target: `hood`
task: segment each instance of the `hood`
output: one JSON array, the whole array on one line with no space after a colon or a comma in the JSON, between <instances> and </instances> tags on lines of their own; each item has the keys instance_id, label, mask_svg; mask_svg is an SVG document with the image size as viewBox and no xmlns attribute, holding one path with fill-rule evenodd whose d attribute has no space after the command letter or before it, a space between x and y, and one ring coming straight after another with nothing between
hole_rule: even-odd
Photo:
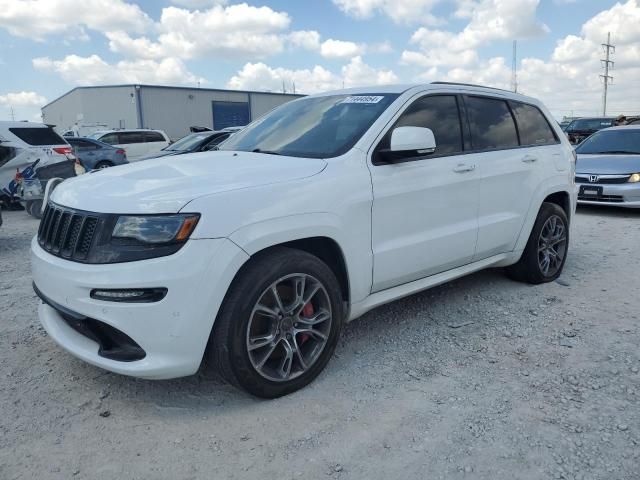
<instances>
[{"instance_id":1,"label":"hood","mask_svg":"<svg viewBox=\"0 0 640 480\"><path fill-rule=\"evenodd\" d=\"M628 174L640 172L640 155L616 154L578 154L576 165L576 173L599 174Z\"/></svg>"},{"instance_id":2,"label":"hood","mask_svg":"<svg viewBox=\"0 0 640 480\"><path fill-rule=\"evenodd\" d=\"M51 200L63 206L89 211L107 213L176 213L189 202L202 196L300 179L318 174L327 166L323 159L300 158L247 152L214 151L210 152L181 155L177 158L166 157L114 167L83 175L63 182L52 194Z\"/></svg>"},{"instance_id":3,"label":"hood","mask_svg":"<svg viewBox=\"0 0 640 480\"><path fill-rule=\"evenodd\" d=\"M151 154L140 157L137 161L147 160L169 156L179 155L187 153L188 152L182 151L161 150Z\"/></svg>"}]
</instances>

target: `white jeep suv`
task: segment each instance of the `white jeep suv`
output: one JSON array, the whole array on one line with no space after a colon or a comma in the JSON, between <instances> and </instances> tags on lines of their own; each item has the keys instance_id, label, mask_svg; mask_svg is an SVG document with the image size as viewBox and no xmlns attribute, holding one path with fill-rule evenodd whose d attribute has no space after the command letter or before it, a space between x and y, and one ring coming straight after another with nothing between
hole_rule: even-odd
<instances>
[{"instance_id":1,"label":"white jeep suv","mask_svg":"<svg viewBox=\"0 0 640 480\"><path fill-rule=\"evenodd\" d=\"M179 161L163 158L94 173L65 182L53 192L32 249L33 284L42 301L38 315L50 336L72 354L92 364L122 374L158 379L191 375L198 370L204 358L234 384L257 396L274 397L295 391L312 381L330 360L343 324L380 305L487 267L506 267L510 277L535 284L555 280L562 271L569 245L569 223L576 205L574 150L541 102L505 91L468 85L437 83L428 85L361 88L307 96L279 107L227 140L219 151L185 155Z\"/></svg>"}]
</instances>

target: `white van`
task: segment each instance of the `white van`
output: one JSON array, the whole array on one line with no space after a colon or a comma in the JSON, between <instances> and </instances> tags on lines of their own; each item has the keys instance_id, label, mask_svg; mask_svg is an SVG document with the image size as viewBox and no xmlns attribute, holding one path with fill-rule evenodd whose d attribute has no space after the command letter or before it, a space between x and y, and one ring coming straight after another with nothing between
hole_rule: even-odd
<instances>
[{"instance_id":1,"label":"white van","mask_svg":"<svg viewBox=\"0 0 640 480\"><path fill-rule=\"evenodd\" d=\"M159 130L139 129L128 129L126 130L100 130L93 133L89 137L125 150L128 161L133 162L139 160L143 157L160 151L171 143L169 138L164 131Z\"/></svg>"},{"instance_id":2,"label":"white van","mask_svg":"<svg viewBox=\"0 0 640 480\"><path fill-rule=\"evenodd\" d=\"M380 305L485 268L506 267L511 278L534 284L554 281L561 274L569 249L569 226L576 207L575 152L549 111L536 99L506 91L460 84L437 83L414 86L380 86L330 92L297 99L278 107L224 142L217 151L183 155L178 163L171 157L106 170L65 182L54 191L32 248L32 269L36 291L43 301L38 316L50 336L69 352L90 363L118 373L158 379L195 374L205 357L231 383L261 397L275 397L292 392L311 382L329 362L344 324Z\"/></svg>"}]
</instances>

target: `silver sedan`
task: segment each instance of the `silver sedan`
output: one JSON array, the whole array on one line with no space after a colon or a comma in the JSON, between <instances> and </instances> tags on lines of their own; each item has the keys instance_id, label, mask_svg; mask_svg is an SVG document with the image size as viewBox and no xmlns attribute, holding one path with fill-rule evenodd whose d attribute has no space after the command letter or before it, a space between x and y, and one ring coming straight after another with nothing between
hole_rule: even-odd
<instances>
[{"instance_id":1,"label":"silver sedan","mask_svg":"<svg viewBox=\"0 0 640 480\"><path fill-rule=\"evenodd\" d=\"M640 125L632 125L607 128L595 133L588 138L577 147L576 182L579 188L578 199L578 204L606 205L635 208L640 208Z\"/></svg>"}]
</instances>

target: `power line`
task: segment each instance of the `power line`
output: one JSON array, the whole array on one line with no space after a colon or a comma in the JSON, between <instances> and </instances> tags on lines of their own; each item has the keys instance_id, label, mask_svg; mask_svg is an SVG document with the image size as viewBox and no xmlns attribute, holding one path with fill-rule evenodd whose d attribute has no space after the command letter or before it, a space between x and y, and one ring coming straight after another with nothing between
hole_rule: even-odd
<instances>
[{"instance_id":1,"label":"power line","mask_svg":"<svg viewBox=\"0 0 640 480\"><path fill-rule=\"evenodd\" d=\"M604 116L606 116L607 104L607 100L608 86L610 82L613 83L613 77L609 73L610 67L612 70L614 66L614 62L610 60L611 54L615 53L615 46L611 44L611 35L608 31L607 43L601 44L605 53L605 59L600 60L605 70L604 75L600 75L601 78L603 78L604 85L603 92L603 107L602 111Z\"/></svg>"}]
</instances>

